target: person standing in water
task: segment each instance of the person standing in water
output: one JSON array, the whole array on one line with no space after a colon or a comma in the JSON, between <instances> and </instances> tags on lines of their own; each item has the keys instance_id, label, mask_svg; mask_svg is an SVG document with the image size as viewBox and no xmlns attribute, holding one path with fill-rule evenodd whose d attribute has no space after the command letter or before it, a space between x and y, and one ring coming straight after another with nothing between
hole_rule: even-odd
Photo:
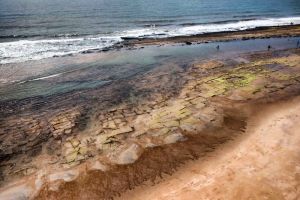
<instances>
[{"instance_id":1,"label":"person standing in water","mask_svg":"<svg viewBox=\"0 0 300 200\"><path fill-rule=\"evenodd\" d=\"M270 51L271 47L271 45L268 45L268 51Z\"/></svg>"}]
</instances>

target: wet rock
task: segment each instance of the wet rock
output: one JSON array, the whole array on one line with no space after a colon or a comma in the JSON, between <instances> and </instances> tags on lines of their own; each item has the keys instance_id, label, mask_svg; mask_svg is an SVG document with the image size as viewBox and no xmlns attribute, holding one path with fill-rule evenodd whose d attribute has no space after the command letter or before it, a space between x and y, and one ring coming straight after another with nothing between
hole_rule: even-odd
<instances>
[{"instance_id":1,"label":"wet rock","mask_svg":"<svg viewBox=\"0 0 300 200\"><path fill-rule=\"evenodd\" d=\"M85 54L89 54L95 52L92 50L85 50L87 51L83 51L80 53Z\"/></svg>"},{"instance_id":2,"label":"wet rock","mask_svg":"<svg viewBox=\"0 0 300 200\"><path fill-rule=\"evenodd\" d=\"M110 48L108 47L106 47L101 50L104 52L106 52L110 50Z\"/></svg>"}]
</instances>

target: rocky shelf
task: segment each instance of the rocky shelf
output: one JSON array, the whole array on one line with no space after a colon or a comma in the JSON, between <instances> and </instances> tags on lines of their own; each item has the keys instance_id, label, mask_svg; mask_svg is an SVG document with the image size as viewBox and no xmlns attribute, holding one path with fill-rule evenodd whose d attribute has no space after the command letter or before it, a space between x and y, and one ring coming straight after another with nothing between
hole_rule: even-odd
<instances>
[{"instance_id":1,"label":"rocky shelf","mask_svg":"<svg viewBox=\"0 0 300 200\"><path fill-rule=\"evenodd\" d=\"M84 195L88 195L89 199L110 198L147 180L154 181L164 173L171 173L182 163L190 159L195 159L212 151L218 146L244 132L249 117L257 105L275 101L299 94L300 84L300 52L297 48L288 50L272 51L238 55L233 58L200 61L196 59L182 66L170 63L124 80L115 81L103 87L74 91L42 98L31 98L15 101L6 101L1 104L0 129L0 165L2 189L0 196L21 195L38 199L79 199Z\"/></svg>"}]
</instances>

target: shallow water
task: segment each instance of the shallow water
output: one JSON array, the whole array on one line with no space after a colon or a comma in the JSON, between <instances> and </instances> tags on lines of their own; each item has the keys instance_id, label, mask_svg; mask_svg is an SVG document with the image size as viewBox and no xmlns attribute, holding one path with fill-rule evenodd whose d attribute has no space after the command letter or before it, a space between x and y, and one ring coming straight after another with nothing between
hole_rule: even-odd
<instances>
[{"instance_id":1,"label":"shallow water","mask_svg":"<svg viewBox=\"0 0 300 200\"><path fill-rule=\"evenodd\" d=\"M234 41L217 43L213 43L189 45L183 45L149 46L142 49L113 51L108 52L94 53L85 55L79 54L77 56L46 59L42 61L33 61L17 65L7 66L9 68L15 68L17 74L19 69L23 69L27 67L29 70L35 66L42 68L46 65L50 68L46 71L34 76L29 76L23 80L19 80L14 83L0 87L0 100L19 99L37 96L45 96L63 93L76 90L88 89L101 86L120 79L126 79L141 73L145 73L151 69L158 67L164 64L174 64L183 66L187 63L191 63L195 60L214 58L232 58L236 55L244 53L267 50L267 46L271 44L273 50L295 48L299 39L297 38L281 38L261 39L242 41ZM220 50L216 50L216 45L220 45ZM81 60L80 64L77 60Z\"/></svg>"}]
</instances>

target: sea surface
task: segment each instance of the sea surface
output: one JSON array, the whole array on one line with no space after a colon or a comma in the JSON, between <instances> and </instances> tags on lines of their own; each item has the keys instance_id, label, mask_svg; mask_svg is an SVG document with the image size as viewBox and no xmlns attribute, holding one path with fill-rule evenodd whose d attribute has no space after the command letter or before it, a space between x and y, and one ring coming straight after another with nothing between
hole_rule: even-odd
<instances>
[{"instance_id":1,"label":"sea surface","mask_svg":"<svg viewBox=\"0 0 300 200\"><path fill-rule=\"evenodd\" d=\"M103 86L124 79L131 79L139 75L144 74L160 66L177 66L184 67L196 61L211 59L229 59L233 62L248 61L246 60L240 60L240 55L256 52L266 51L269 44L272 44L272 50L282 50L295 48L300 37L294 37L292 38L276 38L234 41L224 42L218 42L220 48L218 51L214 43L206 43L195 45L183 45L179 44L160 46L146 46L145 48L132 50L124 49L121 51L110 51L102 53L80 54L67 57L61 57L4 65L0 67L0 106L2 101L11 100L19 100L34 97L46 97L59 94L60 95L72 91L90 89ZM8 83L1 85L4 78L8 78ZM124 93L131 92L126 90ZM10 74L7 77L6 73Z\"/></svg>"},{"instance_id":2,"label":"sea surface","mask_svg":"<svg viewBox=\"0 0 300 200\"><path fill-rule=\"evenodd\" d=\"M82 52L91 49L103 49L123 40L122 37L135 37L144 38L167 37L198 34L212 32L244 30L257 27L296 24L300 24L300 0L0 0L0 64L16 63Z\"/></svg>"}]
</instances>

